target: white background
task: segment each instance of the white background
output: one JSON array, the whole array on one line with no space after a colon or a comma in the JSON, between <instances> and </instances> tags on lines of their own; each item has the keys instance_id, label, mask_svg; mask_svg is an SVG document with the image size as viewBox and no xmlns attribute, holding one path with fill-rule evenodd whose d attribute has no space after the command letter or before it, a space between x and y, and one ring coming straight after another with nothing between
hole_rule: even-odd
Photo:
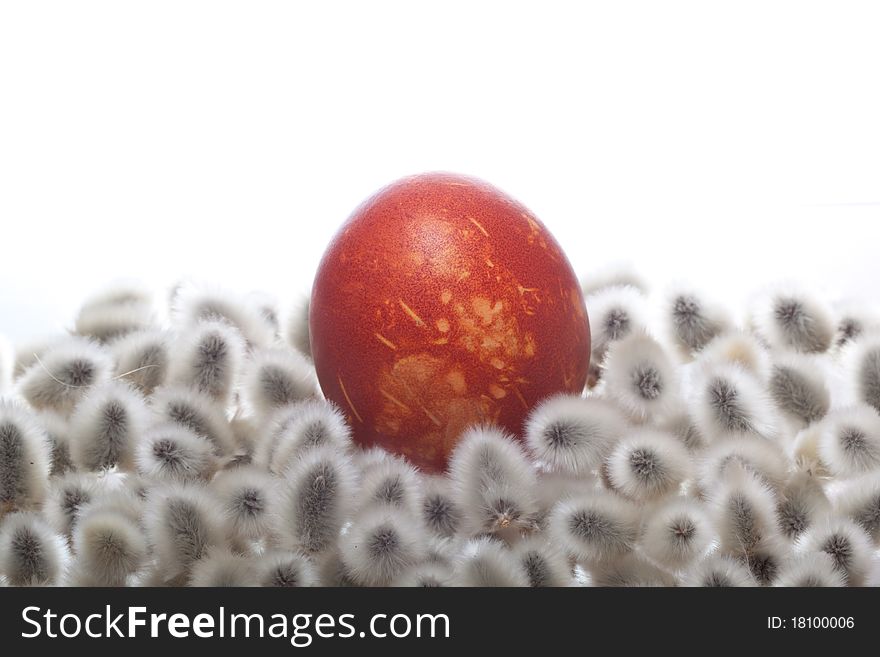
<instances>
[{"instance_id":1,"label":"white background","mask_svg":"<svg viewBox=\"0 0 880 657\"><path fill-rule=\"evenodd\" d=\"M266 288L286 301L310 286L310 277L330 236L362 198L398 176L440 168L481 176L523 201L551 228L580 274L610 261L631 261L660 288L671 278L690 278L734 305L755 287L783 277L823 286L832 294L875 299L880 206L880 23L871 3L677 2L630 3L340 2L39 2L32 0L0 4L0 332L19 339L68 326L81 297L109 280L127 275L165 286L184 276L217 281L237 289Z\"/></svg>"}]
</instances>

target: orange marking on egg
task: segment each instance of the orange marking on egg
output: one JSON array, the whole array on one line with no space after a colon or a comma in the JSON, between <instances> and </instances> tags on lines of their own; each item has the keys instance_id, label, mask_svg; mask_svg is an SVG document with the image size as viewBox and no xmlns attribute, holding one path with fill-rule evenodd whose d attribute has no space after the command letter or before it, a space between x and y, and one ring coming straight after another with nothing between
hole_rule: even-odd
<instances>
[{"instance_id":1,"label":"orange marking on egg","mask_svg":"<svg viewBox=\"0 0 880 657\"><path fill-rule=\"evenodd\" d=\"M513 391L525 410L529 410L529 406L521 393L517 387L513 387Z\"/></svg>"},{"instance_id":2,"label":"orange marking on egg","mask_svg":"<svg viewBox=\"0 0 880 657\"><path fill-rule=\"evenodd\" d=\"M423 327L425 323L420 316L407 305L403 300L399 300L400 305L406 314L410 316L416 324Z\"/></svg>"},{"instance_id":3,"label":"orange marking on egg","mask_svg":"<svg viewBox=\"0 0 880 657\"><path fill-rule=\"evenodd\" d=\"M530 216L524 215L533 233L537 234L541 232L541 228L534 219Z\"/></svg>"},{"instance_id":4,"label":"orange marking on egg","mask_svg":"<svg viewBox=\"0 0 880 657\"><path fill-rule=\"evenodd\" d=\"M474 224L483 235L488 238L489 236L488 232L485 229L477 220L472 217L469 216L468 218L470 222Z\"/></svg>"},{"instance_id":5,"label":"orange marking on egg","mask_svg":"<svg viewBox=\"0 0 880 657\"><path fill-rule=\"evenodd\" d=\"M464 395L467 388L464 376L460 371L452 370L446 376L446 381L457 395Z\"/></svg>"},{"instance_id":6,"label":"orange marking on egg","mask_svg":"<svg viewBox=\"0 0 880 657\"><path fill-rule=\"evenodd\" d=\"M433 414L422 404L419 405L427 417L437 426L442 426L441 421Z\"/></svg>"},{"instance_id":7,"label":"orange marking on egg","mask_svg":"<svg viewBox=\"0 0 880 657\"><path fill-rule=\"evenodd\" d=\"M397 346L392 342L376 331L374 334L377 339L388 347L393 350L397 350Z\"/></svg>"},{"instance_id":8,"label":"orange marking on egg","mask_svg":"<svg viewBox=\"0 0 880 657\"><path fill-rule=\"evenodd\" d=\"M408 412L411 412L411 410L408 406L392 395L383 388L379 388L380 393L387 399L400 408Z\"/></svg>"},{"instance_id":9,"label":"orange marking on egg","mask_svg":"<svg viewBox=\"0 0 880 657\"><path fill-rule=\"evenodd\" d=\"M358 412L353 403L348 393L340 376L338 376L337 379L342 392L347 402L349 407L359 422L363 423L363 419Z\"/></svg>"},{"instance_id":10,"label":"orange marking on egg","mask_svg":"<svg viewBox=\"0 0 880 657\"><path fill-rule=\"evenodd\" d=\"M502 387L498 385L493 383L489 387L490 394L496 399L501 399L505 397L507 393Z\"/></svg>"}]
</instances>

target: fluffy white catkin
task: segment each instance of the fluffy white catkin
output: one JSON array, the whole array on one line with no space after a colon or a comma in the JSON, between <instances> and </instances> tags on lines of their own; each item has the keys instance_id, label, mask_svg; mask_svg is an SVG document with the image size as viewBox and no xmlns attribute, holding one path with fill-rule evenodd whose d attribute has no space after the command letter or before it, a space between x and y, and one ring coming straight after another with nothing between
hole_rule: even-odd
<instances>
[{"instance_id":1,"label":"fluffy white catkin","mask_svg":"<svg viewBox=\"0 0 880 657\"><path fill-rule=\"evenodd\" d=\"M642 423L666 416L677 403L679 396L679 381L673 364L662 345L644 332L634 332L628 336L615 342L607 351L603 375L607 393L635 422Z\"/></svg>"},{"instance_id":2,"label":"fluffy white catkin","mask_svg":"<svg viewBox=\"0 0 880 657\"><path fill-rule=\"evenodd\" d=\"M69 561L69 550L63 538L51 528L47 522L36 512L19 512L5 518L0 529L0 572L10 584L18 586L49 586L61 584Z\"/></svg>"},{"instance_id":3,"label":"fluffy white catkin","mask_svg":"<svg viewBox=\"0 0 880 657\"><path fill-rule=\"evenodd\" d=\"M740 561L731 557L715 554L704 559L686 572L682 580L682 585L690 587L724 588L743 587L755 587L757 583L746 565Z\"/></svg>"},{"instance_id":4,"label":"fluffy white catkin","mask_svg":"<svg viewBox=\"0 0 880 657\"><path fill-rule=\"evenodd\" d=\"M171 363L169 377L171 382L189 387L226 406L230 401L234 385L240 374L244 362L245 344L238 330L223 321L199 321L195 326L187 327L179 337L175 349L175 357Z\"/></svg>"},{"instance_id":5,"label":"fluffy white catkin","mask_svg":"<svg viewBox=\"0 0 880 657\"><path fill-rule=\"evenodd\" d=\"M171 340L167 331L160 329L149 329L131 333L113 342L110 347L116 363L115 376L137 388L145 395L150 396L155 389L166 383L172 356Z\"/></svg>"},{"instance_id":6,"label":"fluffy white catkin","mask_svg":"<svg viewBox=\"0 0 880 657\"><path fill-rule=\"evenodd\" d=\"M137 473L156 481L185 481L208 480L215 470L217 461L213 444L206 438L183 426L169 422L157 424L147 431L137 449L135 457Z\"/></svg>"},{"instance_id":7,"label":"fluffy white catkin","mask_svg":"<svg viewBox=\"0 0 880 657\"><path fill-rule=\"evenodd\" d=\"M12 401L0 399L0 513L10 510L22 510L34 508L41 504L47 491L50 466L50 448L46 434L31 412L21 405Z\"/></svg>"},{"instance_id":8,"label":"fluffy white catkin","mask_svg":"<svg viewBox=\"0 0 880 657\"><path fill-rule=\"evenodd\" d=\"M674 436L652 429L639 429L630 432L628 436L620 441L609 456L606 465L606 474L611 488L627 498L644 502L655 500L675 492L690 475L692 470L691 459L685 448Z\"/></svg>"},{"instance_id":9,"label":"fluffy white catkin","mask_svg":"<svg viewBox=\"0 0 880 657\"><path fill-rule=\"evenodd\" d=\"M152 407L161 421L170 421L188 429L210 441L216 455L230 455L236 450L236 442L234 433L225 414L225 409L208 395L183 386L168 386L156 391L152 398Z\"/></svg>"},{"instance_id":10,"label":"fluffy white catkin","mask_svg":"<svg viewBox=\"0 0 880 657\"><path fill-rule=\"evenodd\" d=\"M452 483L448 478L439 476L422 476L419 494L420 514L421 519L429 533L442 538L448 538L456 535L460 529L463 518L463 513L452 491Z\"/></svg>"},{"instance_id":11,"label":"fluffy white catkin","mask_svg":"<svg viewBox=\"0 0 880 657\"><path fill-rule=\"evenodd\" d=\"M133 332L149 328L156 323L156 311L151 291L135 283L115 285L87 299L81 307L74 321L74 330L79 335L96 339L101 342L112 342Z\"/></svg>"},{"instance_id":12,"label":"fluffy white catkin","mask_svg":"<svg viewBox=\"0 0 880 657\"><path fill-rule=\"evenodd\" d=\"M355 498L357 475L349 457L329 446L311 450L301 458L292 463L279 485L279 493L275 498L277 506L275 513L277 532L289 546L311 554L327 551L335 546L341 529L349 519L357 502Z\"/></svg>"},{"instance_id":13,"label":"fluffy white catkin","mask_svg":"<svg viewBox=\"0 0 880 657\"><path fill-rule=\"evenodd\" d=\"M259 350L252 358L245 371L242 386L246 397L258 414L265 416L277 409L298 401L315 397L317 393L317 383L312 363L303 355L289 349L274 348Z\"/></svg>"},{"instance_id":14,"label":"fluffy white catkin","mask_svg":"<svg viewBox=\"0 0 880 657\"><path fill-rule=\"evenodd\" d=\"M244 587L257 586L260 580L257 568L256 559L221 548L213 548L193 564L189 585L193 587Z\"/></svg>"},{"instance_id":15,"label":"fluffy white catkin","mask_svg":"<svg viewBox=\"0 0 880 657\"><path fill-rule=\"evenodd\" d=\"M528 579L530 587L561 587L568 586L573 580L572 570L565 553L560 547L546 537L542 536L531 536L520 541L512 547L513 555Z\"/></svg>"},{"instance_id":16,"label":"fluffy white catkin","mask_svg":"<svg viewBox=\"0 0 880 657\"><path fill-rule=\"evenodd\" d=\"M273 412L268 418L254 456L258 464L268 468L273 473L280 474L294 461L312 448L330 447L340 452L349 451L351 444L351 431L343 415L333 403L322 399L310 399L281 407Z\"/></svg>"},{"instance_id":17,"label":"fluffy white catkin","mask_svg":"<svg viewBox=\"0 0 880 657\"><path fill-rule=\"evenodd\" d=\"M249 541L257 541L271 536L273 529L273 521L271 507L277 494L278 480L262 469L254 466L244 465L218 473L209 485L222 512L228 536L245 544Z\"/></svg>"},{"instance_id":18,"label":"fluffy white catkin","mask_svg":"<svg viewBox=\"0 0 880 657\"><path fill-rule=\"evenodd\" d=\"M781 285L760 295L752 311L752 321L758 333L773 347L780 350L788 349L803 353L824 353L831 347L835 331L832 311L823 301L804 289L790 285Z\"/></svg>"},{"instance_id":19,"label":"fluffy white catkin","mask_svg":"<svg viewBox=\"0 0 880 657\"><path fill-rule=\"evenodd\" d=\"M105 348L90 340L71 337L60 342L46 350L22 375L18 381L17 387L21 394L35 410L49 409L68 415L89 388L106 381L111 377L113 365L112 358Z\"/></svg>"},{"instance_id":20,"label":"fluffy white catkin","mask_svg":"<svg viewBox=\"0 0 880 657\"><path fill-rule=\"evenodd\" d=\"M272 551L261 556L256 563L257 586L290 588L297 587L310 587L318 585L318 574L314 564L304 553L293 551Z\"/></svg>"},{"instance_id":21,"label":"fluffy white catkin","mask_svg":"<svg viewBox=\"0 0 880 657\"><path fill-rule=\"evenodd\" d=\"M365 470L362 475L359 486L361 493L358 507L363 508L372 505L386 505L414 518L419 515L419 507L421 483L421 479L417 471L403 459L393 458L373 466Z\"/></svg>"},{"instance_id":22,"label":"fluffy white catkin","mask_svg":"<svg viewBox=\"0 0 880 657\"><path fill-rule=\"evenodd\" d=\"M101 470L116 466L125 470L133 470L135 449L141 440L149 419L147 406L143 397L128 385L119 381L112 380L94 387L84 397L77 406L70 420L69 448L72 460L80 470Z\"/></svg>"},{"instance_id":23,"label":"fluffy white catkin","mask_svg":"<svg viewBox=\"0 0 880 657\"><path fill-rule=\"evenodd\" d=\"M503 531L511 526L518 527L529 525L531 515L537 510L534 491L536 479L534 466L514 438L495 428L486 426L477 426L465 431L455 449L450 462L449 471L457 491L459 507L463 510L467 530L474 533Z\"/></svg>"},{"instance_id":24,"label":"fluffy white catkin","mask_svg":"<svg viewBox=\"0 0 880 657\"><path fill-rule=\"evenodd\" d=\"M641 522L638 507L610 493L597 493L571 498L561 502L552 510L548 523L549 536L563 549L577 559L587 561L600 561L625 555L633 550L641 532Z\"/></svg>"},{"instance_id":25,"label":"fluffy white catkin","mask_svg":"<svg viewBox=\"0 0 880 657\"><path fill-rule=\"evenodd\" d=\"M149 548L146 537L139 523L121 511L99 505L92 508L87 508L77 523L72 541L75 557L71 574L79 585L98 586L124 586L128 578L136 574L146 562Z\"/></svg>"},{"instance_id":26,"label":"fluffy white catkin","mask_svg":"<svg viewBox=\"0 0 880 657\"><path fill-rule=\"evenodd\" d=\"M687 285L681 285L671 289L662 306L663 318L672 341L684 356L688 357L702 350L714 339L732 326L732 321L724 307L706 298L704 294Z\"/></svg>"},{"instance_id":27,"label":"fluffy white catkin","mask_svg":"<svg viewBox=\"0 0 880 657\"><path fill-rule=\"evenodd\" d=\"M498 539L484 537L467 542L455 567L456 576L454 582L455 586L496 587L522 587L530 585L531 581L521 561Z\"/></svg>"},{"instance_id":28,"label":"fluffy white catkin","mask_svg":"<svg viewBox=\"0 0 880 657\"><path fill-rule=\"evenodd\" d=\"M711 440L717 440L729 437L756 436L769 439L773 436L776 428L771 403L758 378L739 366L703 363L696 378L693 401L695 418L702 434Z\"/></svg>"},{"instance_id":29,"label":"fluffy white catkin","mask_svg":"<svg viewBox=\"0 0 880 657\"><path fill-rule=\"evenodd\" d=\"M780 358L773 365L768 383L769 393L779 411L801 427L817 422L826 416L831 406L831 395L826 384L821 360L812 356L796 354Z\"/></svg>"},{"instance_id":30,"label":"fluffy white catkin","mask_svg":"<svg viewBox=\"0 0 880 657\"><path fill-rule=\"evenodd\" d=\"M874 330L854 339L846 346L843 359L845 363L845 370L850 390L850 396L854 402L866 403L880 412L880 327Z\"/></svg>"},{"instance_id":31,"label":"fluffy white catkin","mask_svg":"<svg viewBox=\"0 0 880 657\"><path fill-rule=\"evenodd\" d=\"M627 427L627 420L616 405L597 398L584 398L573 395L557 395L549 398L534 408L530 414L524 431L527 445L537 461L544 467L554 471L576 475L588 475L598 467Z\"/></svg>"},{"instance_id":32,"label":"fluffy white catkin","mask_svg":"<svg viewBox=\"0 0 880 657\"><path fill-rule=\"evenodd\" d=\"M50 480L49 493L43 505L43 514L53 528L63 535L70 535L77 522L82 507L86 506L94 500L102 496L102 479L95 473L70 472L64 475L54 477Z\"/></svg>"},{"instance_id":33,"label":"fluffy white catkin","mask_svg":"<svg viewBox=\"0 0 880 657\"><path fill-rule=\"evenodd\" d=\"M655 510L649 512L646 516L641 545L646 555L658 563L673 569L683 569L702 557L709 551L715 536L708 514L701 504L685 498L673 498Z\"/></svg>"},{"instance_id":34,"label":"fluffy white catkin","mask_svg":"<svg viewBox=\"0 0 880 657\"><path fill-rule=\"evenodd\" d=\"M206 556L211 548L224 547L226 540L222 524L222 512L210 493L204 487L197 485L168 485L151 491L145 521L148 538L155 554L159 573L163 581L171 581L182 575L188 576L196 562Z\"/></svg>"},{"instance_id":35,"label":"fluffy white catkin","mask_svg":"<svg viewBox=\"0 0 880 657\"><path fill-rule=\"evenodd\" d=\"M850 519L827 519L806 530L800 538L796 547L798 552L803 553L821 552L828 555L832 560L834 568L842 574L850 586L863 586L873 562L876 561L875 549L867 532Z\"/></svg>"},{"instance_id":36,"label":"fluffy white catkin","mask_svg":"<svg viewBox=\"0 0 880 657\"><path fill-rule=\"evenodd\" d=\"M424 537L417 524L386 505L379 505L364 511L357 516L340 538L340 554L349 574L357 583L367 586L387 586L408 567L418 562L424 553Z\"/></svg>"},{"instance_id":37,"label":"fluffy white catkin","mask_svg":"<svg viewBox=\"0 0 880 657\"><path fill-rule=\"evenodd\" d=\"M872 472L880 467L880 414L869 405L863 405L837 410L824 421L818 443L818 454L825 468L831 473L842 478L848 478Z\"/></svg>"}]
</instances>

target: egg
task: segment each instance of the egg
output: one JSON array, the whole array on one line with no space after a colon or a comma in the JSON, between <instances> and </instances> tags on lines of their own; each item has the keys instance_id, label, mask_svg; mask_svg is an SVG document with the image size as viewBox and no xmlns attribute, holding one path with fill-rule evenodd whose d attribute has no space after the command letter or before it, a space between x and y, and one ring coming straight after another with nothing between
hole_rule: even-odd
<instances>
[{"instance_id":1,"label":"egg","mask_svg":"<svg viewBox=\"0 0 880 657\"><path fill-rule=\"evenodd\" d=\"M545 226L525 207L488 183L469 177L446 173L430 173L404 178L385 187L359 206L334 236L320 262L312 290L309 317L312 355L322 392L346 413L355 441L363 447L378 446L405 457L425 471L441 472L464 429L475 423L493 423L518 436L529 411L544 398L557 393L580 393L584 388L589 364L590 330L581 287L564 252Z\"/></svg>"}]
</instances>

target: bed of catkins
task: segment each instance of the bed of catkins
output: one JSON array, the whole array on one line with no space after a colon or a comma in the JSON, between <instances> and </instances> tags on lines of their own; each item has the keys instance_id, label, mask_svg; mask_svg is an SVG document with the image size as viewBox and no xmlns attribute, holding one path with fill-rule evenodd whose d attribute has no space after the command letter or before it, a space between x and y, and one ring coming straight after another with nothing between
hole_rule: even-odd
<instances>
[{"instance_id":1,"label":"bed of catkins","mask_svg":"<svg viewBox=\"0 0 880 657\"><path fill-rule=\"evenodd\" d=\"M521 436L513 437L491 426L474 426L461 437L445 476L424 475L396 456L353 446L344 415L321 396L310 358L306 303L281 309L265 294L236 295L208 286L184 285L167 294L120 283L86 299L67 332L24 344L0 343L0 579L2 585L137 586L857 586L880 584L880 321L866 305L842 306L795 286L774 286L757 294L747 308L728 308L711 295L686 286L651 294L636 274L620 271L584 279L593 343L589 386L583 395L551 397L533 409Z\"/></svg>"}]
</instances>

